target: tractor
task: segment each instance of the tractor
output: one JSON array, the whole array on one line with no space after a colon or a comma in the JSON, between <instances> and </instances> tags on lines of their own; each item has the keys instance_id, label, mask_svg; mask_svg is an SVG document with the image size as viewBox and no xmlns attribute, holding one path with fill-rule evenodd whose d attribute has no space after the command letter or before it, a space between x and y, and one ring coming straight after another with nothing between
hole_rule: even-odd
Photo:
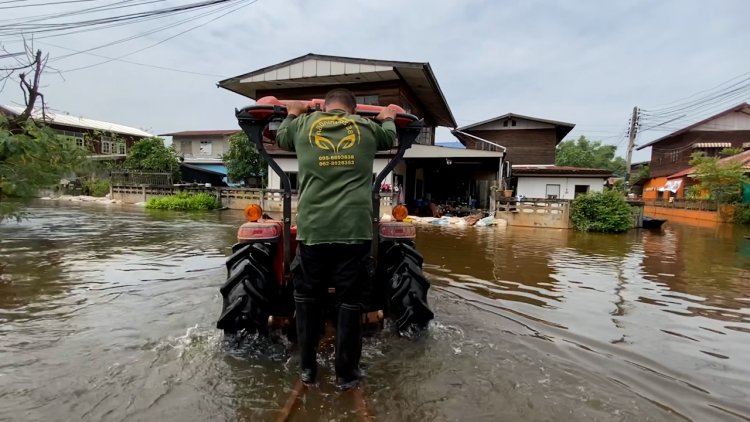
<instances>
[{"instance_id":1,"label":"tractor","mask_svg":"<svg viewBox=\"0 0 750 422\"><path fill-rule=\"evenodd\" d=\"M249 205L244 212L247 221L238 228L237 243L232 246L232 253L226 261L227 281L219 288L223 301L217 328L223 330L227 337L251 333L268 336L280 329L289 339L294 339L294 317L293 278L298 276L292 264L296 250L296 226L292 225L292 189L290 179L266 149L266 143L274 143L276 128L287 115L286 102L272 97L263 97L253 105L234 111L239 125L260 154L281 180L282 219L272 219L256 204ZM363 311L362 319L366 328L382 329L387 319L390 327L399 332L425 329L434 315L427 304L427 294L430 284L422 272L423 257L415 248L416 228L407 220L407 208L401 204L394 206L391 221L380 221L380 186L385 178L403 158L404 154L421 131L424 122L395 105L388 105L398 112L395 122L397 129L397 152L372 183L373 235L371 253L374 263L369 307ZM374 118L382 107L357 104L356 113L366 118ZM306 102L309 111L323 108L323 100L315 99ZM327 309L328 316L335 312L332 299ZM333 297L334 289L330 286L328 296Z\"/></svg>"}]
</instances>

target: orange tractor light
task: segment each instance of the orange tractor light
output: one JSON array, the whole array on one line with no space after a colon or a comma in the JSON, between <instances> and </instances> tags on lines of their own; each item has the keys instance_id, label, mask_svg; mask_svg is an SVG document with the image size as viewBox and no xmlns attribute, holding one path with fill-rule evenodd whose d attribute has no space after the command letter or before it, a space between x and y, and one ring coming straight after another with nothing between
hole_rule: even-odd
<instances>
[{"instance_id":1,"label":"orange tractor light","mask_svg":"<svg viewBox=\"0 0 750 422\"><path fill-rule=\"evenodd\" d=\"M398 205L392 209L392 215L394 219L398 222L400 222L407 218L408 214L408 209L403 205Z\"/></svg>"},{"instance_id":2,"label":"orange tractor light","mask_svg":"<svg viewBox=\"0 0 750 422\"><path fill-rule=\"evenodd\" d=\"M256 222L263 216L263 211L259 204L251 204L244 208L244 214L247 221L252 222Z\"/></svg>"}]
</instances>

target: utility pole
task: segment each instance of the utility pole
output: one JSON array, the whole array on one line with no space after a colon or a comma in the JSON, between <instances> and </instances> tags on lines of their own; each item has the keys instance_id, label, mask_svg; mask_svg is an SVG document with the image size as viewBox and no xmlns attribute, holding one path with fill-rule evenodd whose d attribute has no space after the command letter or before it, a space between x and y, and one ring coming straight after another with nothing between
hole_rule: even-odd
<instances>
[{"instance_id":1,"label":"utility pole","mask_svg":"<svg viewBox=\"0 0 750 422\"><path fill-rule=\"evenodd\" d=\"M633 149L635 145L635 141L638 127L639 111L637 106L634 106L632 116L630 121L629 136L629 142L627 150L625 184L626 194L630 187L629 184L631 167L632 155Z\"/></svg>"}]
</instances>

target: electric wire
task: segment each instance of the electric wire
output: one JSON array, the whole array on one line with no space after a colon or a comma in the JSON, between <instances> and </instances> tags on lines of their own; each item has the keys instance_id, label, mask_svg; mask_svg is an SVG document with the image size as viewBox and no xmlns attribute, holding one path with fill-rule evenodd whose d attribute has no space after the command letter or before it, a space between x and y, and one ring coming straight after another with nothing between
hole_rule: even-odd
<instances>
[{"instance_id":1,"label":"electric wire","mask_svg":"<svg viewBox=\"0 0 750 422\"><path fill-rule=\"evenodd\" d=\"M207 0L200 2L187 4L182 6L165 8L149 11L142 11L94 19L88 19L71 22L39 24L31 24L25 23L4 25L0 30L0 34L5 35L43 34L54 33L69 29L88 27L99 27L110 23L123 22L135 22L142 19L154 16L169 16L184 11L213 6L234 0Z\"/></svg>"},{"instance_id":2,"label":"electric wire","mask_svg":"<svg viewBox=\"0 0 750 422\"><path fill-rule=\"evenodd\" d=\"M140 33L134 35L93 47L77 52L56 57L50 61L55 62L80 54L86 53L119 44L130 41L170 29L181 25L228 9L235 6L237 1L243 2L247 0L231 0L231 3L220 8L206 12L163 26ZM126 57L137 52L135 51L119 57ZM258 0L254 0L246 5L249 5L254 3ZM245 6L243 5L235 11ZM226 14L220 15L225 16Z\"/></svg>"},{"instance_id":3,"label":"electric wire","mask_svg":"<svg viewBox=\"0 0 750 422\"><path fill-rule=\"evenodd\" d=\"M71 72L90 68L101 65L130 56L139 52L149 49L189 32L213 22L229 14L256 3L259 0L253 0L245 4L242 4L205 22L187 29L150 45L136 50L126 54L97 63L66 70L62 72Z\"/></svg>"}]
</instances>

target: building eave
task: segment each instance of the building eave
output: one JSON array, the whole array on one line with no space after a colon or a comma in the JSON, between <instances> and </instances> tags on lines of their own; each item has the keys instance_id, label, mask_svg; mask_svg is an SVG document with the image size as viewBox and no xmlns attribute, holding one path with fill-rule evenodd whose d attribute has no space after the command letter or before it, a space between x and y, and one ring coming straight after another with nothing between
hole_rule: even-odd
<instances>
[{"instance_id":1,"label":"building eave","mask_svg":"<svg viewBox=\"0 0 750 422\"><path fill-rule=\"evenodd\" d=\"M575 124L566 122L544 119L513 113L506 113L506 114L458 128L457 131L483 131L481 127L494 122L510 118L516 118L553 125L555 127L556 137L556 142L559 143L575 126ZM510 128L507 130L524 130L522 129ZM459 139L464 143L466 143L460 137Z\"/></svg>"},{"instance_id":2,"label":"building eave","mask_svg":"<svg viewBox=\"0 0 750 422\"><path fill-rule=\"evenodd\" d=\"M702 120L664 136L637 147L636 150L641 150L673 137L683 134L699 126L728 114L735 112L742 112L750 114L750 104L745 102L738 105ZM748 108L748 112L744 110Z\"/></svg>"},{"instance_id":3,"label":"building eave","mask_svg":"<svg viewBox=\"0 0 750 422\"><path fill-rule=\"evenodd\" d=\"M323 55L310 53L284 62L269 66L244 74L219 81L217 86L250 98L256 101L260 90L281 90L328 84L332 86L342 86L359 84L365 82L402 81L425 107L425 111L438 126L456 128L455 120L429 63L366 59ZM300 76L292 76L292 66L303 64ZM332 63L344 65L344 72L330 70ZM326 67L324 63L328 63L328 70L319 70L316 65L320 64L322 69ZM303 68L305 63L310 63L310 69ZM316 68L312 69L313 65L314 60ZM361 70L363 66L367 70Z\"/></svg>"}]
</instances>

